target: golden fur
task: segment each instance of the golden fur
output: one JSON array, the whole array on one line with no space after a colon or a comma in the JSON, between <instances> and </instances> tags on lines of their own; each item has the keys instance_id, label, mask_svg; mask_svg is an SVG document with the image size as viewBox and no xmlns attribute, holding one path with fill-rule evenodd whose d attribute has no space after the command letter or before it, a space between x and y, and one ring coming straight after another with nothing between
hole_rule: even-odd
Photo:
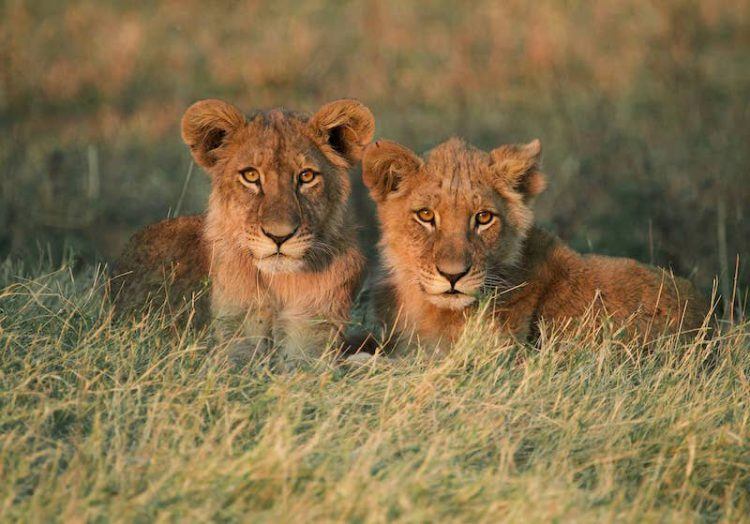
<instances>
[{"instance_id":1,"label":"golden fur","mask_svg":"<svg viewBox=\"0 0 750 524\"><path fill-rule=\"evenodd\" d=\"M166 308L166 313L179 324L191 319L198 326L204 325L210 318L207 288L209 265L209 252L202 234L205 218L202 214L169 219L147 226L133 235L114 266L110 284L116 303L116 310L120 316L136 313L143 308ZM195 318L190 316L195 310Z\"/></svg>"},{"instance_id":2,"label":"golden fur","mask_svg":"<svg viewBox=\"0 0 750 524\"><path fill-rule=\"evenodd\" d=\"M144 275L164 272L159 268L167 260L175 267L191 266L190 279L200 266L211 280L211 314L218 335L234 339L233 354L267 348L272 343L278 346L286 362L321 353L332 332L339 330L346 319L365 265L356 243L353 216L348 204L350 190L349 171L375 133L372 112L355 100L340 100L327 104L311 117L280 110L259 112L247 118L233 106L220 100L204 100L189 107L182 120L182 135L196 162L211 176L212 188L206 216L176 219L151 226L151 232L137 234L123 258L137 262L117 265L134 270L136 280L144 280ZM174 235L176 220L190 223L189 248L180 244L182 239ZM137 260L147 260L147 266L139 268ZM144 252L161 254L153 257L143 256ZM180 282L192 290L190 282Z\"/></svg>"},{"instance_id":3,"label":"golden fur","mask_svg":"<svg viewBox=\"0 0 750 524\"><path fill-rule=\"evenodd\" d=\"M627 259L578 254L553 236L536 227L531 206L533 198L545 189L545 177L539 170L541 146L538 140L525 145L507 145L486 153L454 138L436 147L423 159L393 141L379 141L366 148L363 159L363 179L376 203L382 232L381 249L385 274L374 292L376 313L387 333L417 334L422 341L434 344L455 339L481 296L493 297L494 320L501 328L523 338L533 336L541 320L560 324L581 317L593 309L594 313L604 312L619 321L630 321L640 334L659 333L663 330L692 329L699 327L706 311L704 302L687 280L672 277L668 272Z\"/></svg>"}]
</instances>

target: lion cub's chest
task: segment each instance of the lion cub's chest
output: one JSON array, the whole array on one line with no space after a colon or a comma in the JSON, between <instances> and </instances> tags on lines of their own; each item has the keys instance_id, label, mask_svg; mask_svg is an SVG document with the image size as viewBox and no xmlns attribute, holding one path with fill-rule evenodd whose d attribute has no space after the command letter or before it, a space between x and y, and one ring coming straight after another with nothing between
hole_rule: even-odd
<instances>
[{"instance_id":1,"label":"lion cub's chest","mask_svg":"<svg viewBox=\"0 0 750 524\"><path fill-rule=\"evenodd\" d=\"M236 287L223 285L217 281L212 294L212 310L215 317L242 317L247 330L275 330L278 324L290 325L299 322L308 322L317 317L327 317L328 309L325 298L328 294L325 289L318 289L301 279L293 279L284 276L267 282L257 279L253 286Z\"/></svg>"},{"instance_id":2,"label":"lion cub's chest","mask_svg":"<svg viewBox=\"0 0 750 524\"><path fill-rule=\"evenodd\" d=\"M222 270L215 273L212 289L212 315L219 330L230 336L239 337L248 348L272 345L280 349L286 360L290 360L322 354L331 339L331 335L344 324L351 302L351 296L360 272L359 258L350 261L343 257L324 271L268 275L248 271L243 275Z\"/></svg>"}]
</instances>

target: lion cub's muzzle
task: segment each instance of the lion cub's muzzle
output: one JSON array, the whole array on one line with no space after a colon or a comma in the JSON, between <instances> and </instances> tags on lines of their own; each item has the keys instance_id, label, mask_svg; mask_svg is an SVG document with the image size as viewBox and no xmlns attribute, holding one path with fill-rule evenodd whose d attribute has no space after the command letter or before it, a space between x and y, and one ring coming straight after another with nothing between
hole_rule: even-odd
<instances>
[{"instance_id":1,"label":"lion cub's muzzle","mask_svg":"<svg viewBox=\"0 0 750 524\"><path fill-rule=\"evenodd\" d=\"M299 229L298 224L292 227L276 228L267 230L265 227L261 227L262 233L276 244L277 251L281 252L284 243L295 236Z\"/></svg>"},{"instance_id":2,"label":"lion cub's muzzle","mask_svg":"<svg viewBox=\"0 0 750 524\"><path fill-rule=\"evenodd\" d=\"M459 261L440 261L436 263L433 271L421 271L422 287L427 295L427 299L437 307L448 309L462 309L475 302L484 282L484 272L473 267L468 259Z\"/></svg>"},{"instance_id":3,"label":"lion cub's muzzle","mask_svg":"<svg viewBox=\"0 0 750 524\"><path fill-rule=\"evenodd\" d=\"M269 221L260 225L260 234L255 236L252 243L253 247L252 251L258 267L262 272L271 273L286 273L299 271L304 269L305 264L303 259L311 244L311 235L302 234L299 221Z\"/></svg>"}]
</instances>

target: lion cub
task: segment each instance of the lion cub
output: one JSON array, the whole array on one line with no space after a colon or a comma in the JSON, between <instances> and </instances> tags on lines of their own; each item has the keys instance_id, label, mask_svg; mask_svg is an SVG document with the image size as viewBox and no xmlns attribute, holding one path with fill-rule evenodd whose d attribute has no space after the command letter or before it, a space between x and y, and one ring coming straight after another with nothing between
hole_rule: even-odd
<instances>
[{"instance_id":1,"label":"lion cub","mask_svg":"<svg viewBox=\"0 0 750 524\"><path fill-rule=\"evenodd\" d=\"M373 292L376 314L389 332L414 333L423 341L432 344L456 338L481 295L493 296L494 319L502 328L524 339L535 334L539 321L558 322L582 316L593 308L621 321L631 320L639 332L698 328L705 314L704 303L687 280L671 277L667 272L629 259L578 254L550 234L535 226L531 203L545 188L545 178L539 169L541 146L537 139L525 145L505 145L486 153L454 137L433 149L423 160L405 147L390 141L377 141L366 148L363 159L363 179L377 205L382 234L380 246L386 275Z\"/></svg>"},{"instance_id":2,"label":"lion cub","mask_svg":"<svg viewBox=\"0 0 750 524\"><path fill-rule=\"evenodd\" d=\"M357 247L353 216L348 203L350 191L349 172L374 134L374 119L370 110L355 100L340 100L324 105L313 117L277 110L255 113L247 119L236 107L219 100L203 100L190 107L182 118L182 136L196 162L210 175L212 187L206 215L166 220L136 233L116 267L116 273L126 274L119 302L145 299L145 293L154 290L153 282L163 282L165 271L171 272L173 294L180 298L197 289L202 280L210 279L210 311L218 335L235 339L232 354L236 356L275 344L286 362L320 354L333 333L342 328L361 278L365 262Z\"/></svg>"}]
</instances>

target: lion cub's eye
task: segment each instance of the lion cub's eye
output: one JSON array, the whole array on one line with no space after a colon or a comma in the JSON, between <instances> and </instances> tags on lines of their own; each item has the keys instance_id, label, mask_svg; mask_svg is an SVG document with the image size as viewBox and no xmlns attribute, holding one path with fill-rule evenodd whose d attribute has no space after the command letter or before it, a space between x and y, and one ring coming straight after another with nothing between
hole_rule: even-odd
<instances>
[{"instance_id":1,"label":"lion cub's eye","mask_svg":"<svg viewBox=\"0 0 750 524\"><path fill-rule=\"evenodd\" d=\"M494 219L494 215L491 211L484 210L477 213L475 217L477 224L482 225L487 225Z\"/></svg>"},{"instance_id":2,"label":"lion cub's eye","mask_svg":"<svg viewBox=\"0 0 750 524\"><path fill-rule=\"evenodd\" d=\"M433 223L435 216L433 211L427 208L422 208L416 212L416 215L419 220L426 223Z\"/></svg>"},{"instance_id":3,"label":"lion cub's eye","mask_svg":"<svg viewBox=\"0 0 750 524\"><path fill-rule=\"evenodd\" d=\"M245 185L249 187L251 185L257 185L260 180L260 175L258 171L254 168L247 168L240 171L239 174L240 181Z\"/></svg>"},{"instance_id":4,"label":"lion cub's eye","mask_svg":"<svg viewBox=\"0 0 750 524\"><path fill-rule=\"evenodd\" d=\"M311 169L305 169L299 173L298 177L300 184L307 184L312 182L316 177L317 173Z\"/></svg>"}]
</instances>

